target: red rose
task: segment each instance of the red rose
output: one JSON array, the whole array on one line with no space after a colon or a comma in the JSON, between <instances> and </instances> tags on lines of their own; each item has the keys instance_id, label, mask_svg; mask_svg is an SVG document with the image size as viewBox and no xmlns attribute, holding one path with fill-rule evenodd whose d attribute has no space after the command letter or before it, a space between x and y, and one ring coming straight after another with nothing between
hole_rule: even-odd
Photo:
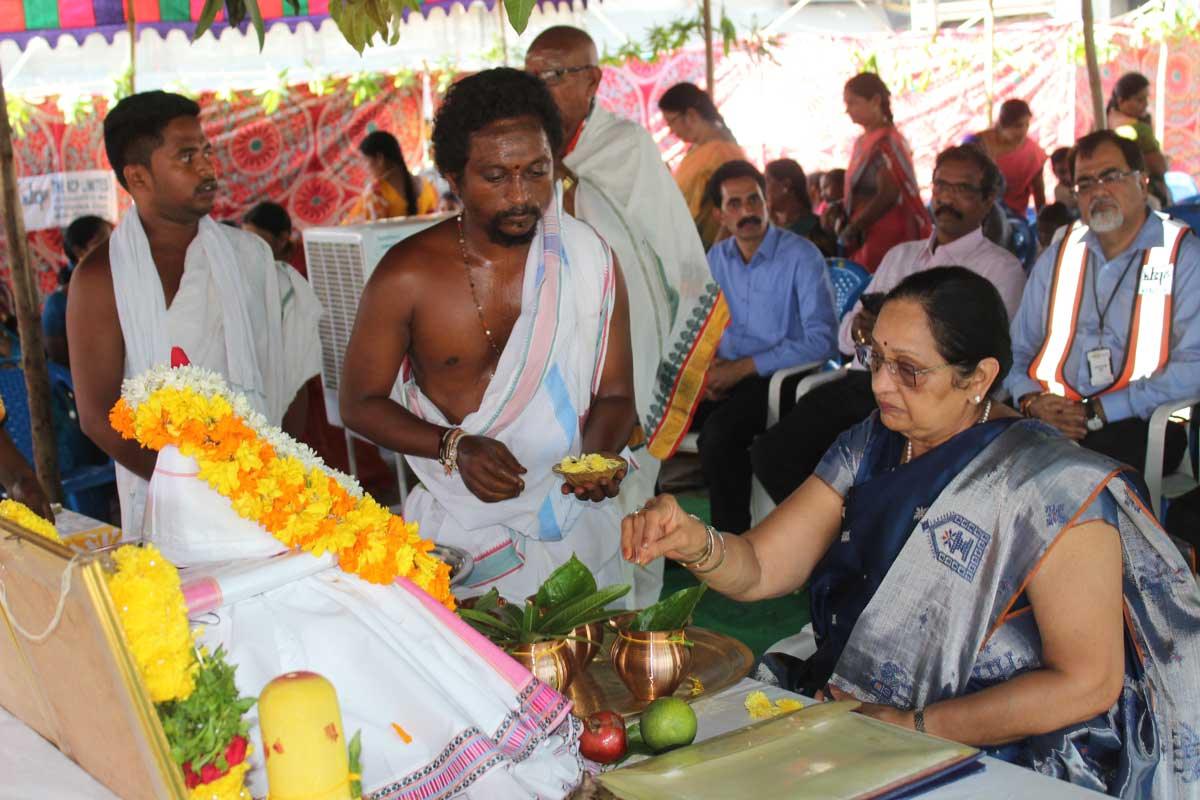
<instances>
[{"instance_id":1,"label":"red rose","mask_svg":"<svg viewBox=\"0 0 1200 800\"><path fill-rule=\"evenodd\" d=\"M182 768L185 779L185 784L189 789L198 787L201 783L201 779L199 775L195 773L191 766L191 761L183 763Z\"/></svg>"},{"instance_id":2,"label":"red rose","mask_svg":"<svg viewBox=\"0 0 1200 800\"><path fill-rule=\"evenodd\" d=\"M212 783L221 777L225 773L218 769L215 763L210 763L203 766L200 775L202 785Z\"/></svg>"},{"instance_id":3,"label":"red rose","mask_svg":"<svg viewBox=\"0 0 1200 800\"><path fill-rule=\"evenodd\" d=\"M226 761L230 767L236 766L245 760L248 744L246 738L239 735L235 735L227 747L225 754Z\"/></svg>"}]
</instances>

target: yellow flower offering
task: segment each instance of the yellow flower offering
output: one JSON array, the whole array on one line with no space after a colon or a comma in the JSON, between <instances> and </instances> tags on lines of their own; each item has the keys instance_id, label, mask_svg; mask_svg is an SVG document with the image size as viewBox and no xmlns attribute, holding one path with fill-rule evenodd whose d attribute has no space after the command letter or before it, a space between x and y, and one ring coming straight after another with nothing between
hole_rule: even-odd
<instances>
[{"instance_id":1,"label":"yellow flower offering","mask_svg":"<svg viewBox=\"0 0 1200 800\"><path fill-rule=\"evenodd\" d=\"M562 459L558 466L560 472L564 474L593 473L599 473L611 470L615 471L623 467L623 462L606 457L600 454L593 453L574 457L569 456Z\"/></svg>"},{"instance_id":2,"label":"yellow flower offering","mask_svg":"<svg viewBox=\"0 0 1200 800\"><path fill-rule=\"evenodd\" d=\"M744 705L752 719L759 720L771 718L803 708L803 704L796 700L789 698L783 698L772 704L763 691L754 691L747 696Z\"/></svg>"}]
</instances>

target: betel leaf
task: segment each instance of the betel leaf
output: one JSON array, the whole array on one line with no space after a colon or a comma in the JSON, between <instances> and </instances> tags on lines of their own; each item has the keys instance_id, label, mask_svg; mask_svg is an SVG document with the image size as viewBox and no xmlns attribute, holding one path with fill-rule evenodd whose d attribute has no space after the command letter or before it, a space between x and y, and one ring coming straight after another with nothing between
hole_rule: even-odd
<instances>
[{"instance_id":1,"label":"betel leaf","mask_svg":"<svg viewBox=\"0 0 1200 800\"><path fill-rule=\"evenodd\" d=\"M504 0L504 7L510 23L515 31L519 34L524 32L535 4L536 0Z\"/></svg>"},{"instance_id":2,"label":"betel leaf","mask_svg":"<svg viewBox=\"0 0 1200 800\"><path fill-rule=\"evenodd\" d=\"M553 636L567 635L573 629L586 622L581 620L586 616L598 611L628 593L631 587L627 584L618 584L566 603L538 620L537 630L544 635Z\"/></svg>"},{"instance_id":3,"label":"betel leaf","mask_svg":"<svg viewBox=\"0 0 1200 800\"><path fill-rule=\"evenodd\" d=\"M555 610L560 604L574 600L597 591L597 584L591 571L573 554L567 562L555 569L539 588L534 599L540 608L548 612Z\"/></svg>"},{"instance_id":4,"label":"betel leaf","mask_svg":"<svg viewBox=\"0 0 1200 800\"><path fill-rule=\"evenodd\" d=\"M657 631L669 631L682 629L689 623L696 607L708 586L704 582L695 586L680 590L639 612L629 626L629 630L638 632Z\"/></svg>"},{"instance_id":5,"label":"betel leaf","mask_svg":"<svg viewBox=\"0 0 1200 800\"><path fill-rule=\"evenodd\" d=\"M503 620L492 614L470 609L460 608L456 611L460 617L478 631L491 638L514 639L519 636L519 628L507 620Z\"/></svg>"}]
</instances>

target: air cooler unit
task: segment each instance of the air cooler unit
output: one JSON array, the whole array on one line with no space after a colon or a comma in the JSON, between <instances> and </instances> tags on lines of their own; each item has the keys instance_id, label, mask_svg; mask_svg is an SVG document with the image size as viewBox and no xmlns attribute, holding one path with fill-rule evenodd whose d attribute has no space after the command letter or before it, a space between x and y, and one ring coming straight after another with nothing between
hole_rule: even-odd
<instances>
[{"instance_id":1,"label":"air cooler unit","mask_svg":"<svg viewBox=\"0 0 1200 800\"><path fill-rule=\"evenodd\" d=\"M353 328L362 292L371 274L384 255L393 245L447 218L449 214L399 219L338 227L313 227L302 232L309 280L325 311L319 324L322 358L321 375L328 420L331 425L344 428L339 412L338 397L344 358ZM351 473L356 473L351 435L346 431ZM407 494L403 466L397 458L402 498Z\"/></svg>"}]
</instances>

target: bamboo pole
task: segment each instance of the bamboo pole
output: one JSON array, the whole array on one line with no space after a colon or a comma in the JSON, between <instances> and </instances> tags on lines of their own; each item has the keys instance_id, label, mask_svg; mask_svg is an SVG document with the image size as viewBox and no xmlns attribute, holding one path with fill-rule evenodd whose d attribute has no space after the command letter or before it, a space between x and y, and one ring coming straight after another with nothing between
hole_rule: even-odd
<instances>
[{"instance_id":1,"label":"bamboo pole","mask_svg":"<svg viewBox=\"0 0 1200 800\"><path fill-rule=\"evenodd\" d=\"M62 501L62 490L57 461L56 442L52 422L49 377L41 335L38 292L32 271L21 205L19 200L11 129L6 111L6 97L0 72L0 206L3 210L5 235L8 247L13 293L22 353L22 367L27 391L36 476L47 496L53 503Z\"/></svg>"},{"instance_id":2,"label":"bamboo pole","mask_svg":"<svg viewBox=\"0 0 1200 800\"><path fill-rule=\"evenodd\" d=\"M1100 130L1106 127L1106 123L1101 78L1095 42L1095 31L1092 0L1081 0L1082 22L1085 47L1085 52L1094 119L1092 130Z\"/></svg>"},{"instance_id":3,"label":"bamboo pole","mask_svg":"<svg viewBox=\"0 0 1200 800\"><path fill-rule=\"evenodd\" d=\"M129 50L130 62L130 74L129 78L130 88L130 93L136 93L136 21L134 4L134 0L127 0L127 28L130 40Z\"/></svg>"},{"instance_id":4,"label":"bamboo pole","mask_svg":"<svg viewBox=\"0 0 1200 800\"><path fill-rule=\"evenodd\" d=\"M711 0L703 0L703 27L705 47L706 91L715 102L715 69L713 51L713 34Z\"/></svg>"}]
</instances>

